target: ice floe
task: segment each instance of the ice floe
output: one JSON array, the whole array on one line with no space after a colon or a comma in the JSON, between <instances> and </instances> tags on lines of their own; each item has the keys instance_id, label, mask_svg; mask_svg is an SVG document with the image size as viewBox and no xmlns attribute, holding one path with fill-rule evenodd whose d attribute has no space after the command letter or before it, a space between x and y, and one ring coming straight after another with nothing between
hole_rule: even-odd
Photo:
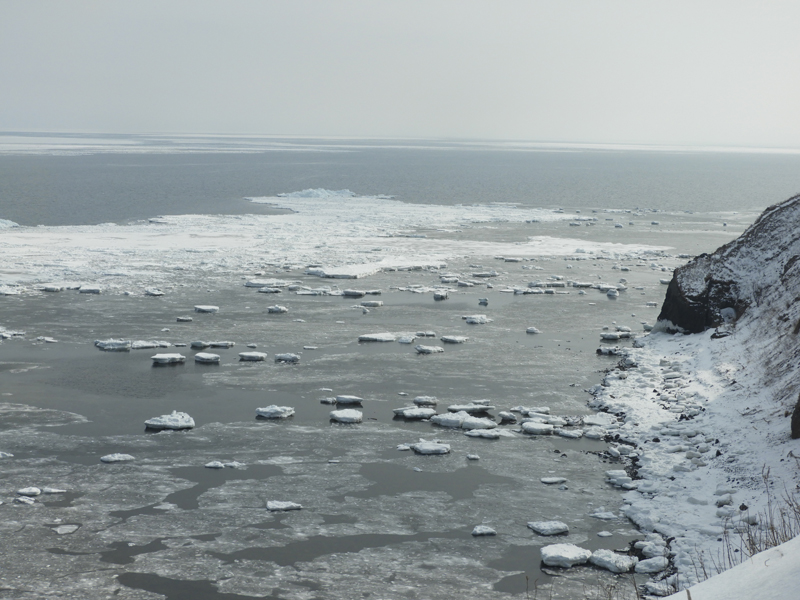
<instances>
[{"instance_id":1,"label":"ice floe","mask_svg":"<svg viewBox=\"0 0 800 600\"><path fill-rule=\"evenodd\" d=\"M195 427L195 421L188 414L183 412L174 411L170 414L152 418L145 421L145 425L148 429L163 430L167 429L172 430L177 430L190 429Z\"/></svg>"},{"instance_id":2,"label":"ice floe","mask_svg":"<svg viewBox=\"0 0 800 600\"><path fill-rule=\"evenodd\" d=\"M541 553L542 561L545 565L565 568L569 568L578 565L584 564L589 560L592 555L591 551L572 544L555 544L547 546L541 548Z\"/></svg>"},{"instance_id":3,"label":"ice floe","mask_svg":"<svg viewBox=\"0 0 800 600\"><path fill-rule=\"evenodd\" d=\"M539 535L548 536L567 534L569 533L569 528L566 523L559 521L534 521L526 523L528 528L529 528Z\"/></svg>"},{"instance_id":4,"label":"ice floe","mask_svg":"<svg viewBox=\"0 0 800 600\"><path fill-rule=\"evenodd\" d=\"M419 442L408 445L415 453L425 455L441 455L450 453L451 448L449 444L445 444L437 441L432 441L420 440Z\"/></svg>"},{"instance_id":5,"label":"ice floe","mask_svg":"<svg viewBox=\"0 0 800 600\"><path fill-rule=\"evenodd\" d=\"M466 336L450 335L445 335L440 337L440 340L444 343L457 344L461 344L466 342L470 339Z\"/></svg>"},{"instance_id":6,"label":"ice floe","mask_svg":"<svg viewBox=\"0 0 800 600\"><path fill-rule=\"evenodd\" d=\"M299 363L301 357L297 354L291 353L279 353L281 354L276 354L274 360L276 363L293 364Z\"/></svg>"},{"instance_id":7,"label":"ice floe","mask_svg":"<svg viewBox=\"0 0 800 600\"><path fill-rule=\"evenodd\" d=\"M443 353L445 349L440 346L416 345L415 349L418 354L423 354L427 355L428 354Z\"/></svg>"},{"instance_id":8,"label":"ice floe","mask_svg":"<svg viewBox=\"0 0 800 600\"><path fill-rule=\"evenodd\" d=\"M282 419L287 418L295 414L295 410L293 407L285 406L272 405L265 407L256 409L257 416L267 419Z\"/></svg>"},{"instance_id":9,"label":"ice floe","mask_svg":"<svg viewBox=\"0 0 800 600\"><path fill-rule=\"evenodd\" d=\"M151 360L153 361L154 365L167 364L180 364L184 362L186 357L178 353L162 353L151 356Z\"/></svg>"},{"instance_id":10,"label":"ice floe","mask_svg":"<svg viewBox=\"0 0 800 600\"><path fill-rule=\"evenodd\" d=\"M220 360L220 355L211 353L197 352L194 357L195 362L203 364L219 364Z\"/></svg>"},{"instance_id":11,"label":"ice floe","mask_svg":"<svg viewBox=\"0 0 800 600\"><path fill-rule=\"evenodd\" d=\"M363 415L362 412L354 409L343 409L339 410L330 411L330 419L340 423L361 423L363 419Z\"/></svg>"},{"instance_id":12,"label":"ice floe","mask_svg":"<svg viewBox=\"0 0 800 600\"><path fill-rule=\"evenodd\" d=\"M303 508L301 504L293 502L287 501L267 501L267 509L274 512L281 511L289 511L300 510Z\"/></svg>"},{"instance_id":13,"label":"ice floe","mask_svg":"<svg viewBox=\"0 0 800 600\"><path fill-rule=\"evenodd\" d=\"M195 312L202 313L216 313L220 310L218 306L210 305L195 305L194 308Z\"/></svg>"},{"instance_id":14,"label":"ice floe","mask_svg":"<svg viewBox=\"0 0 800 600\"><path fill-rule=\"evenodd\" d=\"M129 454L121 453L114 453L105 455L100 458L101 462L108 463L127 462L135 460L134 456Z\"/></svg>"},{"instance_id":15,"label":"ice floe","mask_svg":"<svg viewBox=\"0 0 800 600\"><path fill-rule=\"evenodd\" d=\"M99 340L95 340L94 345L101 350L108 351L127 351L131 350L132 343L131 340L114 339Z\"/></svg>"},{"instance_id":16,"label":"ice floe","mask_svg":"<svg viewBox=\"0 0 800 600\"><path fill-rule=\"evenodd\" d=\"M497 534L496 530L488 526L482 525L477 525L472 529L471 535L476 537L483 536L494 536Z\"/></svg>"},{"instance_id":17,"label":"ice floe","mask_svg":"<svg viewBox=\"0 0 800 600\"><path fill-rule=\"evenodd\" d=\"M639 563L638 557L620 554L611 550L605 549L599 549L592 553L589 562L598 567L605 569L614 573L625 573L630 571Z\"/></svg>"},{"instance_id":18,"label":"ice floe","mask_svg":"<svg viewBox=\"0 0 800 600\"><path fill-rule=\"evenodd\" d=\"M259 362L267 360L268 355L267 353L254 351L250 351L248 352L242 352L238 354L240 361L251 362Z\"/></svg>"}]
</instances>

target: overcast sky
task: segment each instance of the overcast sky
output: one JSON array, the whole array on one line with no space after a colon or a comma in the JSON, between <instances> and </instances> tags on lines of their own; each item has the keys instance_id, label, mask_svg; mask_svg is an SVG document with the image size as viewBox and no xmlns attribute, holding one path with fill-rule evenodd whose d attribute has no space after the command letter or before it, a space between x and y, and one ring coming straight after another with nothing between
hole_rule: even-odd
<instances>
[{"instance_id":1,"label":"overcast sky","mask_svg":"<svg viewBox=\"0 0 800 600\"><path fill-rule=\"evenodd\" d=\"M198 0L0 0L0 131L201 132L344 136L489 138L546 141L765 146L800 148L800 2L689 1L449 0L229 0L213 2Z\"/></svg>"}]
</instances>

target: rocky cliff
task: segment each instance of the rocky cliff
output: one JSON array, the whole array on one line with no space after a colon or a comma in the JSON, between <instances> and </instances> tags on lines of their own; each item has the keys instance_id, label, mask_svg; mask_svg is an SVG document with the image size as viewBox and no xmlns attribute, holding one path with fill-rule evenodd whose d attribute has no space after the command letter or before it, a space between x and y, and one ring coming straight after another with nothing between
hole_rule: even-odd
<instances>
[{"instance_id":1,"label":"rocky cliff","mask_svg":"<svg viewBox=\"0 0 800 600\"><path fill-rule=\"evenodd\" d=\"M657 328L671 332L699 333L712 328L721 328L723 333L737 336L737 342L748 348L752 366L762 368L763 392L784 409L788 417L797 404L792 425L793 437L800 437L800 403L797 399L800 381L800 194L768 208L741 236L710 254L703 254L676 270L667 291Z\"/></svg>"}]
</instances>

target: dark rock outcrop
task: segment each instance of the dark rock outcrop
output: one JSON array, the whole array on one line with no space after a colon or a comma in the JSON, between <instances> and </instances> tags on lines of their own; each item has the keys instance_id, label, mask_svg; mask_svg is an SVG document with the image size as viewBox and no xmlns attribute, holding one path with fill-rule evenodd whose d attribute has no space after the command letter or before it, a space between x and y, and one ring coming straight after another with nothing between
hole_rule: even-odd
<instances>
[{"instance_id":1,"label":"dark rock outcrop","mask_svg":"<svg viewBox=\"0 0 800 600\"><path fill-rule=\"evenodd\" d=\"M752 306L758 306L779 291L797 286L800 276L800 195L769 208L737 239L721 247L712 254L702 254L676 270L667 290L665 301L658 319L662 327L668 331L679 331L697 333L737 320Z\"/></svg>"},{"instance_id":2,"label":"dark rock outcrop","mask_svg":"<svg viewBox=\"0 0 800 600\"><path fill-rule=\"evenodd\" d=\"M791 435L792 439L796 439L800 438L800 396L794 409L791 419Z\"/></svg>"}]
</instances>

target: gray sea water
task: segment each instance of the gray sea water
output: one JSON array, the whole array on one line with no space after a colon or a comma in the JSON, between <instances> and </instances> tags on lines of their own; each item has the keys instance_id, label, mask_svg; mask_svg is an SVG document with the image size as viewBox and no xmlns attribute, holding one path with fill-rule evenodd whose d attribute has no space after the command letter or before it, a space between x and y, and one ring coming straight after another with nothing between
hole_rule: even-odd
<instances>
[{"instance_id":1,"label":"gray sea water","mask_svg":"<svg viewBox=\"0 0 800 600\"><path fill-rule=\"evenodd\" d=\"M632 594L632 583L594 568L548 569L540 564L539 547L565 541L589 548L623 549L639 535L625 519L602 520L589 515L618 509L621 494L605 483L604 471L614 467L606 441L517 434L497 440L471 439L461 432L396 418L392 411L419 395L436 395L440 407L488 398L498 411L517 406L549 406L553 414L576 419L588 414L586 389L598 383L616 359L595 354L603 327L627 326L642 335L642 321L654 323L672 270L690 255L710 251L740 234L763 207L794 193L800 157L788 155L585 151L525 151L440 144L271 140L267 142L211 140L188 153L185 140L135 152L116 152L112 140L102 139L87 150L36 148L0 154L0 217L28 226L118 223L165 214L237 214L276 211L244 199L310 188L349 189L360 194L390 194L409 205L513 202L595 216L595 225L501 223L436 234L492 243L524 241L529 235L670 247L645 258L584 257L583 261L544 256L513 263L478 255L456 257L446 268L459 274L498 269L492 284L460 289L443 303L409 290L439 283L438 271L387 271L343 286L382 290L384 306L365 313L343 297L260 294L240 284L250 273L210 270L162 297L32 293L0 297L0 326L27 334L0 343L0 450L15 454L0 463L0 536L5 550L0 557L0 598L286 598L525 598L544 591L556 598L579 598L614 585ZM235 341L236 347L219 350L221 365L198 365L187 347L183 366L152 367L149 350L102 353L91 342L112 337L186 343L198 339ZM502 292L503 287L556 276L578 281L628 282L616 300L595 289L565 294L517 295ZM470 341L427 357L402 344L358 343L359 334L381 331L436 332L415 342L440 345L439 335L465 335ZM362 425L332 424L322 399L340 393L364 397ZM145 433L143 420L174 410L188 411L199 426L190 432ZM295 351L302 357L298 365L238 362L238 354L251 342L270 354ZM419 456L395 447L421 439L438 439L452 446L447 456ZM571 533L555 540L533 534L526 522L553 519L568 522ZM297 414L281 423L255 419L255 408L272 404L294 406ZM264 265L268 276L319 286L302 268ZM39 497L33 506L14 503L15 490L32 485L67 490ZM265 506L271 500L300 502L301 511L270 513ZM117 451L137 457L132 463L101 464L98 457ZM202 467L211 460L238 461L241 466L218 471ZM496 529L497 536L474 538L471 530L480 523ZM225 306L219 314L191 313L197 303ZM468 326L462 315L485 313L493 322ZM268 314L265 307L277 302L290 304L290 315ZM568 478L562 487L540 483L548 475ZM35 340L44 334L59 340L53 344Z\"/></svg>"}]
</instances>

